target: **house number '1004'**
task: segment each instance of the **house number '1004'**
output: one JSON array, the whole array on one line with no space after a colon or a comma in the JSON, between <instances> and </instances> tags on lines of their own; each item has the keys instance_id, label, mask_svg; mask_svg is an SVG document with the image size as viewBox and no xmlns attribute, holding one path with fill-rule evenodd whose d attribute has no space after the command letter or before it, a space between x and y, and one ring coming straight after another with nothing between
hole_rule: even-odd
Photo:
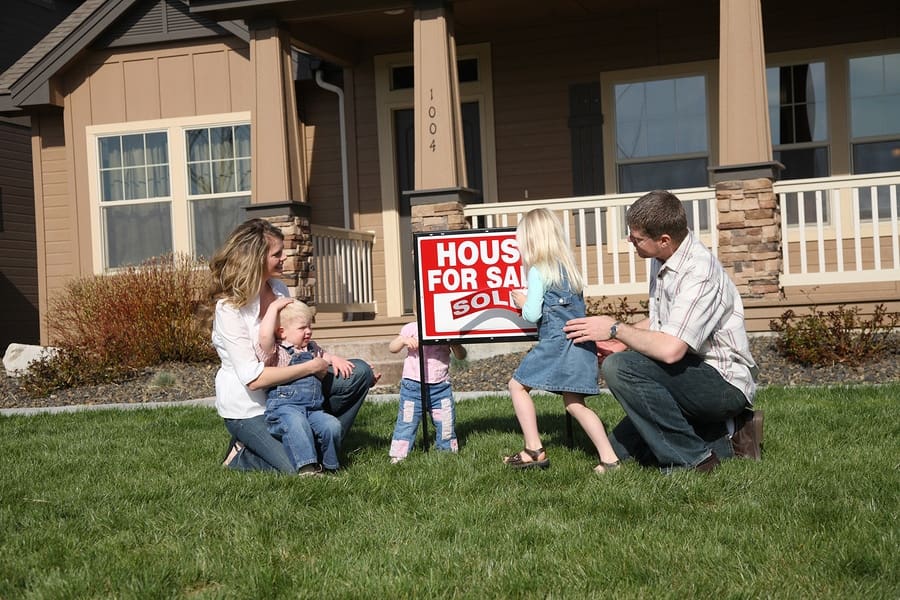
<instances>
[{"instance_id":1,"label":"house number '1004'","mask_svg":"<svg viewBox=\"0 0 900 600\"><path fill-rule=\"evenodd\" d=\"M436 149L436 140L435 135L437 131L436 114L436 107L433 105L429 105L428 110L428 116L429 120L428 125L429 134L431 135L431 140L429 146L433 153ZM430 96L429 101L434 101L433 88L429 88Z\"/></svg>"}]
</instances>

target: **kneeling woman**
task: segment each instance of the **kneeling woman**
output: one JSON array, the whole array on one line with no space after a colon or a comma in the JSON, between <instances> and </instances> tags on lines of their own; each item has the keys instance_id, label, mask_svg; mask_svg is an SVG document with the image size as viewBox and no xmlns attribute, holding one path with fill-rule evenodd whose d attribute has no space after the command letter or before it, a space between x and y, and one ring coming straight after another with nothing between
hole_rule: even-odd
<instances>
[{"instance_id":1,"label":"kneeling woman","mask_svg":"<svg viewBox=\"0 0 900 600\"><path fill-rule=\"evenodd\" d=\"M284 253L284 236L280 230L264 219L251 219L236 228L210 262L212 274L211 301L215 303L212 342L221 360L221 366L216 375L216 408L232 438L223 465L240 470L275 470L292 473L294 469L280 441L269 433L264 416L267 388L313 374L321 378L326 410L340 421L343 437L348 432L375 378L371 368L364 360L352 359L354 367L349 377L338 377L323 359L316 358L305 363L281 367L266 366L257 359L255 348L261 320L270 304L278 297L289 297L289 290L279 278L283 271Z\"/></svg>"}]
</instances>

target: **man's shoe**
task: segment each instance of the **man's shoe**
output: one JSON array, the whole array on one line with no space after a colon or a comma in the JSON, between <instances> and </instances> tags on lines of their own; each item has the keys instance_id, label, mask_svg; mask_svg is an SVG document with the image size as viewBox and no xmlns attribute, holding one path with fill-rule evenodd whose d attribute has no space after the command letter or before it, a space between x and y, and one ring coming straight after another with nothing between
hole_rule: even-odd
<instances>
[{"instance_id":1,"label":"man's shoe","mask_svg":"<svg viewBox=\"0 0 900 600\"><path fill-rule=\"evenodd\" d=\"M720 465L720 460L714 452L711 452L710 456L705 459L693 468L693 470L706 474L710 473Z\"/></svg>"},{"instance_id":2,"label":"man's shoe","mask_svg":"<svg viewBox=\"0 0 900 600\"><path fill-rule=\"evenodd\" d=\"M761 460L761 455L763 435L763 423L764 413L760 411L745 410L742 414L735 418L735 431L732 437L732 444L735 456L755 460Z\"/></svg>"}]
</instances>

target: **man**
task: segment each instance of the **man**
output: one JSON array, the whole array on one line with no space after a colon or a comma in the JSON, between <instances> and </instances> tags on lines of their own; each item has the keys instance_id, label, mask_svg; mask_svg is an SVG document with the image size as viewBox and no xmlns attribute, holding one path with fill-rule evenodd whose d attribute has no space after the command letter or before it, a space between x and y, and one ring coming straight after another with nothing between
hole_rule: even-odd
<instances>
[{"instance_id":1,"label":"man","mask_svg":"<svg viewBox=\"0 0 900 600\"><path fill-rule=\"evenodd\" d=\"M734 448L749 444L749 453L757 459L761 432L761 413L754 419L751 411L757 368L749 350L742 305L738 291L716 258L688 229L684 206L676 196L666 191L653 191L638 199L627 211L628 238L639 256L651 259L648 318L634 325L622 323L609 316L595 316L569 320L563 330L571 340L598 342L602 376L627 415L614 429L610 440L619 458L630 458L665 469L686 468L708 473L719 465L720 459L735 455L728 429L737 425Z\"/></svg>"}]
</instances>

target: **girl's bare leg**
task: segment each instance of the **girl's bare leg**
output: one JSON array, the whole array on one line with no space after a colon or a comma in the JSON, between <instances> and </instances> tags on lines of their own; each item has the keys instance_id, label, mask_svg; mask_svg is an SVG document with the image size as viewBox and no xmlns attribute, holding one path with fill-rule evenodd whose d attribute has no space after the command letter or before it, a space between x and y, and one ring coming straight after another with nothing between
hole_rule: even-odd
<instances>
[{"instance_id":1,"label":"girl's bare leg","mask_svg":"<svg viewBox=\"0 0 900 600\"><path fill-rule=\"evenodd\" d=\"M564 393L563 398L567 412L577 421L594 445L599 455L601 462L611 464L616 463L618 458L609 441L602 422L596 413L585 405L583 395L572 393Z\"/></svg>"},{"instance_id":2,"label":"girl's bare leg","mask_svg":"<svg viewBox=\"0 0 900 600\"><path fill-rule=\"evenodd\" d=\"M525 448L532 450L536 450L542 447L536 419L536 410L532 399L530 395L530 389L524 386L514 379L511 379L508 384L508 388L510 393L515 414L523 434Z\"/></svg>"}]
</instances>

